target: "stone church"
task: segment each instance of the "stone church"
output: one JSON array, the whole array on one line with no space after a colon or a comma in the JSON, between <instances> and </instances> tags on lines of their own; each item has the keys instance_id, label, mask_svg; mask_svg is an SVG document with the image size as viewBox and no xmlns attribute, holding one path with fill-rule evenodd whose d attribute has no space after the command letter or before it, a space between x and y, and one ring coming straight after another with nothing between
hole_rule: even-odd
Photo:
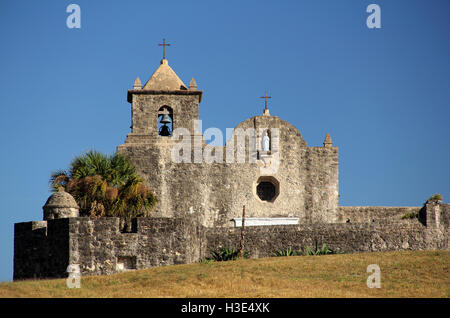
<instances>
[{"instance_id":1,"label":"stone church","mask_svg":"<svg viewBox=\"0 0 450 318\"><path fill-rule=\"evenodd\" d=\"M143 87L138 77L135 82L133 89L128 91L128 101L131 105L132 126L124 144L118 146L117 151L130 158L149 187L154 190L160 201L153 216L166 217L176 217L186 213L194 213L200 216L202 224L207 227L225 227L233 224L232 220L241 217L243 204L246 206L248 221L271 222L271 224L288 224L320 222L331 223L337 221L338 197L338 148L332 146L331 139L328 135L322 147L308 147L299 130L287 122L275 116L270 115L267 105L262 114L245 120L236 127L246 131L254 131L254 135L248 136L244 146L245 162L237 162L236 151L226 151L226 146L215 146L214 151L224 153L224 161L207 163L203 160L178 163L172 161L171 150L179 140L170 134L162 133L161 121L166 118L170 125L169 132L181 126L187 129L200 142L192 143L192 154L199 152L201 156L207 146L201 133L196 129L203 92L197 88L194 78L187 87L169 65L167 60L163 58L158 68ZM278 136L271 136L270 149L263 149L263 139L266 131L270 133L275 128ZM264 165L275 157L277 161L277 169L264 169ZM249 145L255 145L255 160L251 160L252 152ZM266 220L260 218L271 218Z\"/></svg>"},{"instance_id":2,"label":"stone church","mask_svg":"<svg viewBox=\"0 0 450 318\"><path fill-rule=\"evenodd\" d=\"M449 249L450 206L437 199L427 200L422 207L375 207L361 206L343 207L338 205L338 148L332 145L331 137L327 134L322 147L309 147L298 129L282 119L271 115L266 103L261 115L250 118L239 124L223 146L211 145L206 142L199 125L199 108L203 92L199 90L193 78L187 87L169 65L164 57L155 71L143 87L138 77L126 97L131 106L131 131L117 150L131 160L149 188L154 191L159 201L151 216L134 218L130 229L125 231L119 218L111 217L92 218L79 217L77 204L71 195L63 191L52 194L44 206L43 221L17 222L14 226L14 279L54 277L67 277L69 268L79 268L81 275L100 275L164 265L199 262L221 247L238 248L243 223L246 228L245 247L251 257L270 257L277 251L289 248L299 251L325 243L335 252L362 252L400 250ZM242 219L244 205L246 213L244 223Z\"/></svg>"}]
</instances>

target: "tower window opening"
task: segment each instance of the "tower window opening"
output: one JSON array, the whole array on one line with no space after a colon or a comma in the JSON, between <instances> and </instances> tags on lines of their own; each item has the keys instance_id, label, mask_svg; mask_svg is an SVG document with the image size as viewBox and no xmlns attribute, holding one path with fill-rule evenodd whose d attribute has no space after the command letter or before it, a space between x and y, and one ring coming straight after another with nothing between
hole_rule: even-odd
<instances>
[{"instance_id":1,"label":"tower window opening","mask_svg":"<svg viewBox=\"0 0 450 318\"><path fill-rule=\"evenodd\" d=\"M159 109L158 114L158 134L161 136L172 136L173 128L173 110L168 106L164 106Z\"/></svg>"}]
</instances>

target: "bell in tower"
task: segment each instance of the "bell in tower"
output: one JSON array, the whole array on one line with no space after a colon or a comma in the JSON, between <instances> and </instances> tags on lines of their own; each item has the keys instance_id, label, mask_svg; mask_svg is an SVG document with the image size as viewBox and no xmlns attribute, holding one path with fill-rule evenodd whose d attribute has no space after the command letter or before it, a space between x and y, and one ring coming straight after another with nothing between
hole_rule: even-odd
<instances>
[{"instance_id":1,"label":"bell in tower","mask_svg":"<svg viewBox=\"0 0 450 318\"><path fill-rule=\"evenodd\" d=\"M169 115L170 114L164 114L161 119L159 123L163 125L159 127L159 135L162 136L171 136L172 134L172 130L166 125L171 124L171 119Z\"/></svg>"}]
</instances>

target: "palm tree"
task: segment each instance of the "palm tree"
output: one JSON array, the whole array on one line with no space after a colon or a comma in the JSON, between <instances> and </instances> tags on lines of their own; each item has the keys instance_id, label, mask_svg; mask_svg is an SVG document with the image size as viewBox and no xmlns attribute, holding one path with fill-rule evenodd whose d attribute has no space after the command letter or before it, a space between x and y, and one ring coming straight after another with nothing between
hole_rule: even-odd
<instances>
[{"instance_id":1,"label":"palm tree","mask_svg":"<svg viewBox=\"0 0 450 318\"><path fill-rule=\"evenodd\" d=\"M117 216L122 217L128 220L137 216L148 216L157 201L155 194L145 186L141 177L137 175L134 167L131 162L127 158L120 154L115 154L110 156L94 151L89 151L86 153L77 157L72 161L68 170L59 170L51 174L50 183L53 190L55 191L60 187L64 187L66 191L74 197L80 208L80 216Z\"/></svg>"}]
</instances>

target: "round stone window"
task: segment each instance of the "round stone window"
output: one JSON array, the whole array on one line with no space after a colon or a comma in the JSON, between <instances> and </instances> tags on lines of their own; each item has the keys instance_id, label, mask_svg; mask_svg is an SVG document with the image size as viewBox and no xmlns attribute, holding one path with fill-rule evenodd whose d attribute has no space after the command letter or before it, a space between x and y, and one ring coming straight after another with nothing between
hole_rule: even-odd
<instances>
[{"instance_id":1,"label":"round stone window","mask_svg":"<svg viewBox=\"0 0 450 318\"><path fill-rule=\"evenodd\" d=\"M279 182L273 177L260 177L258 180L256 187L256 193L260 200L263 201L270 202L274 202L277 197L279 193Z\"/></svg>"},{"instance_id":2,"label":"round stone window","mask_svg":"<svg viewBox=\"0 0 450 318\"><path fill-rule=\"evenodd\" d=\"M270 182L264 181L262 182L260 182L257 187L257 193L259 198L264 201L271 201L274 199L276 192L275 186Z\"/></svg>"}]
</instances>

